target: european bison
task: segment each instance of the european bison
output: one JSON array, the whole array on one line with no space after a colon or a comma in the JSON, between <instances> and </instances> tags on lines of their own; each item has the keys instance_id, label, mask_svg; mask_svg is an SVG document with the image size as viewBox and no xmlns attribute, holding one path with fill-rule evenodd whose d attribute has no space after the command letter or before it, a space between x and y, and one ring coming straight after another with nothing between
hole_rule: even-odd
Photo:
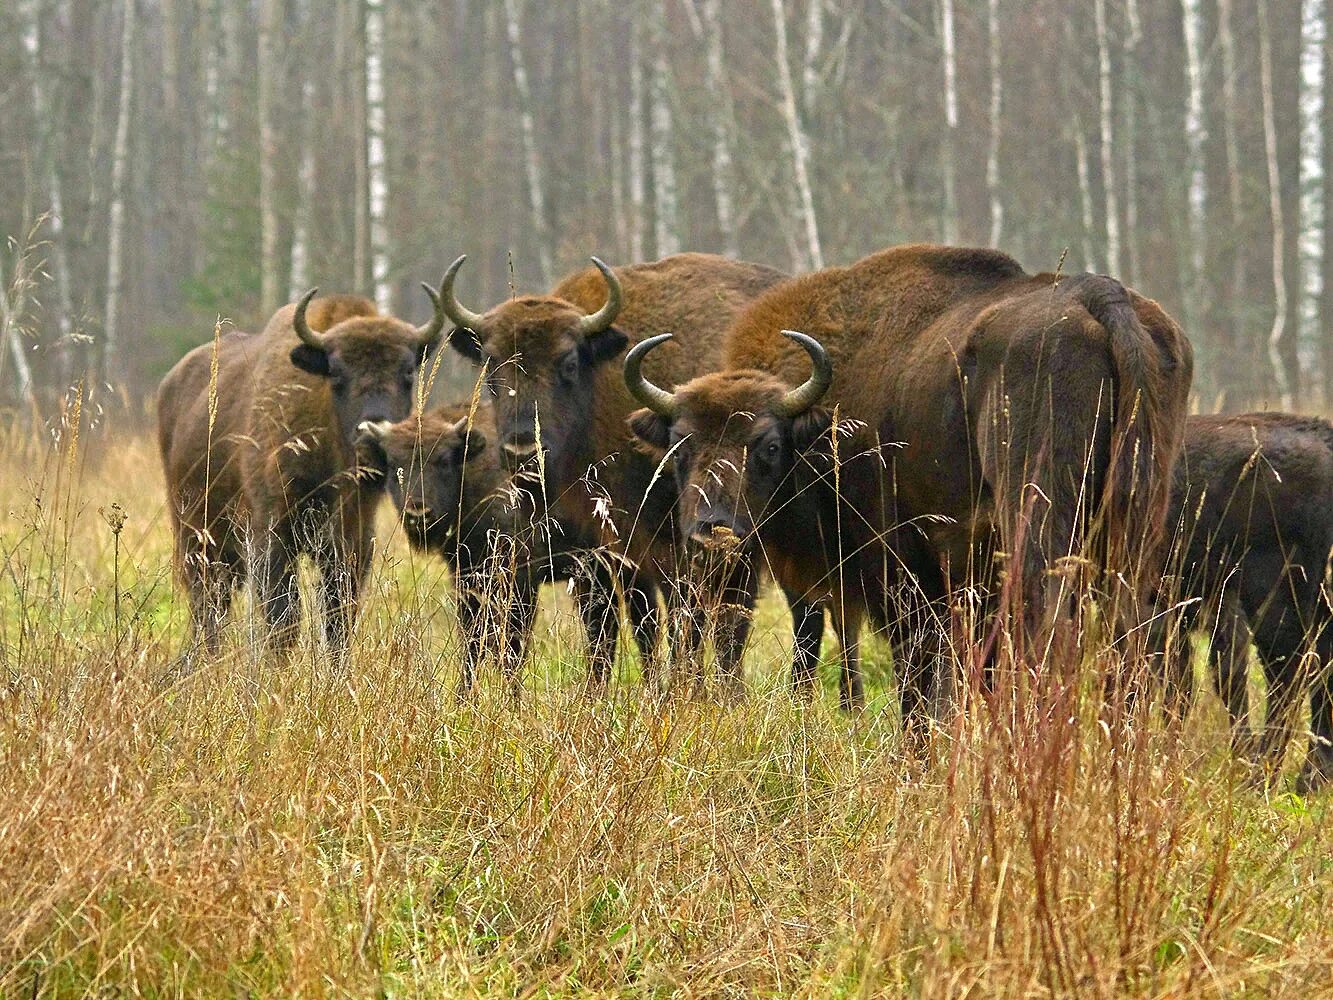
<instances>
[{"instance_id":1,"label":"european bison","mask_svg":"<svg viewBox=\"0 0 1333 1000\"><path fill-rule=\"evenodd\" d=\"M417 369L442 332L445 318L438 294L427 287L435 308L433 319L420 329L378 312L371 301L350 295L315 299L315 290L277 312L260 335L232 333L190 352L164 377L158 392L159 441L174 533L176 569L189 594L193 637L208 653L216 650L235 586L252 574L275 652L285 651L294 640L300 613L296 573L299 554L311 555L321 571L320 595L328 647L339 656L345 648L369 557L373 511L383 493L383 486L358 479L355 462L356 427L366 421L399 420L410 412Z\"/></svg>"},{"instance_id":2,"label":"european bison","mask_svg":"<svg viewBox=\"0 0 1333 1000\"><path fill-rule=\"evenodd\" d=\"M1333 619L1326 587L1328 562L1333 546L1333 426L1321 419L1272 413L1225 416L1194 417L1187 420L1183 453L1174 473L1170 525L1177 530L1179 569L1176 615L1181 634L1169 674L1189 678L1189 646L1184 637L1192 630L1205 629L1211 638L1209 656L1218 688L1230 712L1237 751L1247 755L1254 749L1271 772L1277 769L1290 741L1292 718L1306 685L1310 683L1311 739L1298 786L1306 791L1333 780ZM1264 735L1255 747L1250 728L1247 685L1248 646L1252 638L1262 663L1268 690Z\"/></svg>"},{"instance_id":3,"label":"european bison","mask_svg":"<svg viewBox=\"0 0 1333 1000\"><path fill-rule=\"evenodd\" d=\"M856 637L866 613L887 629L909 670L900 687L904 720L911 723L926 706L947 704L949 673L941 666L941 604L952 586L972 578L989 580L993 554L1005 553L1011 589L1023 594L1030 632L1061 598L1064 581L1053 571L1064 554L1082 554L1085 527L1103 521L1101 561L1138 574L1156 560L1192 369L1191 349L1177 326L1158 306L1103 276L1028 275L1011 257L997 251L913 245L883 250L852 265L790 279L761 296L738 316L725 337L725 369L666 392L642 376L639 365L661 338L639 344L625 360L626 384L644 406L629 419L633 431L659 455L672 454L679 480L681 534L762 544L763 554L786 593L831 606L843 649L842 704L848 709L862 702ZM796 683L809 683L811 659L798 657ZM809 650L812 638L798 635L797 650ZM830 434L835 411L844 424Z\"/></svg>"},{"instance_id":4,"label":"european bison","mask_svg":"<svg viewBox=\"0 0 1333 1000\"><path fill-rule=\"evenodd\" d=\"M705 254L683 253L659 261L612 269L600 262L561 281L547 296L520 295L481 314L465 309L453 294L453 281L465 258L460 258L449 268L442 291L445 309L457 328L448 336L452 347L481 367L493 397L501 452L511 468L534 470L539 437L546 488L556 518L576 532L624 552L640 567L641 577L662 586L671 603L698 606L665 584L681 577L686 552L676 543L671 514L677 495L671 476L661 476L657 460L638 449L624 422L634 406L614 362L628 346L663 331L680 331L675 347L654 357L651 375L666 384L681 382L719 365L722 334L743 307L786 276L770 267ZM713 596L722 606L718 657L723 675L735 679L757 583L752 567L733 565ZM699 641L698 616L686 613L685 654Z\"/></svg>"},{"instance_id":5,"label":"european bison","mask_svg":"<svg viewBox=\"0 0 1333 1000\"><path fill-rule=\"evenodd\" d=\"M650 611L655 605L655 590L648 584L635 585L626 559L610 553L589 551L559 525L544 522L526 489L502 468L493 446L494 428L488 405L439 407L396 423L365 424L362 429L363 465L387 482L388 493L399 511L409 545L441 556L450 568L458 597L460 629L465 648L460 695L471 690L476 670L496 646L502 651L496 657L516 694L532 626L540 584L571 580L589 642L590 686L604 687L612 666L620 623L617 593L622 590L631 601L630 614L645 663L651 657L655 639Z\"/></svg>"}]
</instances>

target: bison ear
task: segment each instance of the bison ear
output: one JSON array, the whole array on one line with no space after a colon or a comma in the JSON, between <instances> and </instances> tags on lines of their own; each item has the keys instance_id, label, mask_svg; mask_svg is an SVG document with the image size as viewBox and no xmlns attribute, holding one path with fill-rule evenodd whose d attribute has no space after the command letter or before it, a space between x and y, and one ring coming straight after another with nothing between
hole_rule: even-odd
<instances>
[{"instance_id":1,"label":"bison ear","mask_svg":"<svg viewBox=\"0 0 1333 1000\"><path fill-rule=\"evenodd\" d=\"M483 356L480 342L475 332L466 327L455 327L448 336L448 341L451 347L458 353L474 363L481 363Z\"/></svg>"},{"instance_id":2,"label":"bison ear","mask_svg":"<svg viewBox=\"0 0 1333 1000\"><path fill-rule=\"evenodd\" d=\"M302 370L317 376L328 376L330 369L328 355L326 351L302 343L294 347L290 353L290 359L293 365Z\"/></svg>"},{"instance_id":3,"label":"bison ear","mask_svg":"<svg viewBox=\"0 0 1333 1000\"><path fill-rule=\"evenodd\" d=\"M799 453L805 453L813 449L831 451L829 433L832 423L831 414L825 407L815 406L793 419L792 426L792 439L795 450Z\"/></svg>"},{"instance_id":4,"label":"bison ear","mask_svg":"<svg viewBox=\"0 0 1333 1000\"><path fill-rule=\"evenodd\" d=\"M628 426L638 439L659 452L665 452L669 446L670 436L670 423L667 418L647 408L643 408L633 412L627 420Z\"/></svg>"},{"instance_id":5,"label":"bison ear","mask_svg":"<svg viewBox=\"0 0 1333 1000\"><path fill-rule=\"evenodd\" d=\"M484 452L489 443L485 434L480 430L473 428L468 431L465 437L463 445L463 461L469 461Z\"/></svg>"},{"instance_id":6,"label":"bison ear","mask_svg":"<svg viewBox=\"0 0 1333 1000\"><path fill-rule=\"evenodd\" d=\"M594 366L610 360L617 356L624 350L628 343L628 337L615 327L610 327L606 330L587 336L584 341L584 352L590 364Z\"/></svg>"}]
</instances>

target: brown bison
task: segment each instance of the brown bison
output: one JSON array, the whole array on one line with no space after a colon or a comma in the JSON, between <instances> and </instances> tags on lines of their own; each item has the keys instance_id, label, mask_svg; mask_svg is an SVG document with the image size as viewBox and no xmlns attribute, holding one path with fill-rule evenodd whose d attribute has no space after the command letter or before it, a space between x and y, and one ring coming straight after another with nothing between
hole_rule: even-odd
<instances>
[{"instance_id":1,"label":"brown bison","mask_svg":"<svg viewBox=\"0 0 1333 1000\"><path fill-rule=\"evenodd\" d=\"M396 423L365 424L362 429L363 465L386 481L389 494L400 513L405 534L412 548L439 554L450 567L458 596L460 629L465 652L459 693L471 690L477 667L492 655L499 662L515 693L533 625L538 588L543 583L571 580L589 642L590 686L605 686L613 662L620 621L617 594L623 591L630 600L630 615L645 663L653 656L655 592L650 584L636 583L625 559L603 551L591 551L570 532L541 518L530 493L503 468L490 442L495 433L488 406L444 406Z\"/></svg>"},{"instance_id":2,"label":"brown bison","mask_svg":"<svg viewBox=\"0 0 1333 1000\"><path fill-rule=\"evenodd\" d=\"M1157 555L1192 370L1191 349L1177 326L1158 306L1103 276L1027 275L1011 257L996 251L914 245L885 250L851 265L791 279L760 297L737 317L726 336L724 369L667 392L644 377L639 365L661 338L638 345L625 360L626 384L645 407L629 420L633 431L659 455L671 454L680 483L679 530L687 536L735 538L758 546L784 591L830 605L843 647L842 705L861 703L857 638L866 613L887 630L909 668L900 690L907 722L928 705L946 705L950 672L941 667L939 610L951 587L973 578L989 579L992 557L1005 552L1009 589L1020 593L1033 625L1060 600L1064 580L1054 570L1062 556L1082 553L1083 529L1100 522L1116 568L1149 569Z\"/></svg>"},{"instance_id":3,"label":"brown bison","mask_svg":"<svg viewBox=\"0 0 1333 1000\"><path fill-rule=\"evenodd\" d=\"M190 352L163 378L158 395L159 439L175 541L176 568L189 595L194 643L215 651L235 585L252 575L275 651L289 648L299 623L297 558L308 553L321 570L320 596L328 645L338 655L345 649L370 553L372 514L383 493L382 484L359 480L355 462L356 428L365 421L400 420L410 411L418 367L442 333L445 318L438 294L427 288L435 307L434 318L420 329L378 311L369 300L348 295L314 299L315 290L277 312L260 335L232 333Z\"/></svg>"},{"instance_id":4,"label":"brown bison","mask_svg":"<svg viewBox=\"0 0 1333 1000\"><path fill-rule=\"evenodd\" d=\"M720 364L722 335L742 307L786 277L772 268L705 254L681 253L658 261L613 269L600 262L561 281L547 296L520 295L481 314L465 309L453 294L453 281L465 258L460 258L449 268L442 291L445 309L457 328L448 336L452 347L481 367L493 400L501 454L511 468L544 471L544 492L558 521L584 537L598 539L629 556L640 567L642 578L660 585L681 576L679 561L686 555L676 543L672 519L677 490L671 475L662 476L657 458L638 449L624 422L634 407L615 362L627 347L663 331L679 331L676 346L654 357L649 372L664 384L680 383ZM724 607L718 657L723 674L734 679L757 583L751 566L732 566L712 596ZM697 620L687 614L686 646L698 642ZM664 586L670 603L693 602Z\"/></svg>"},{"instance_id":5,"label":"brown bison","mask_svg":"<svg viewBox=\"0 0 1333 1000\"><path fill-rule=\"evenodd\" d=\"M1174 473L1170 524L1177 532L1179 572L1175 606L1180 635L1167 676L1190 678L1188 632L1203 628L1211 638L1209 654L1216 684L1230 712L1237 751L1248 755L1253 749L1269 770L1277 770L1290 739L1292 718L1303 691L1311 681L1311 740L1297 786L1304 792L1333 780L1333 617L1326 588L1328 561L1333 548L1333 425L1320 419L1272 413L1224 417L1197 417L1187 420L1183 453ZM1268 681L1265 734L1255 746L1249 724L1247 653L1252 638Z\"/></svg>"}]
</instances>

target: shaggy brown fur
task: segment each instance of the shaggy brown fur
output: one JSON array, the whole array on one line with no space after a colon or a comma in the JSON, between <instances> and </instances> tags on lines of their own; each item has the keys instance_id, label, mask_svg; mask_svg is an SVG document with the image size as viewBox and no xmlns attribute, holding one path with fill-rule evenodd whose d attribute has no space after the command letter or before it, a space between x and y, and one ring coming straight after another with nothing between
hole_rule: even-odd
<instances>
[{"instance_id":1,"label":"shaggy brown fur","mask_svg":"<svg viewBox=\"0 0 1333 1000\"><path fill-rule=\"evenodd\" d=\"M1217 686L1229 708L1238 752L1257 750L1260 761L1275 773L1288 746L1294 714L1303 691L1310 685L1311 740L1298 785L1303 792L1333 780L1333 617L1326 588L1328 562L1333 546L1333 426L1325 420L1274 413L1191 418L1187 421L1183 454L1175 470L1169 525L1177 531L1179 590L1172 595L1181 634L1168 675L1189 681L1189 646L1183 635L1194 629L1206 629L1211 639L1209 654ZM1249 722L1247 652L1252 638L1268 681L1264 738L1254 747Z\"/></svg>"},{"instance_id":2,"label":"shaggy brown fur","mask_svg":"<svg viewBox=\"0 0 1333 1000\"><path fill-rule=\"evenodd\" d=\"M756 527L775 576L788 592L830 602L844 634L844 703L859 701L855 646L860 617L868 612L884 620L896 642L926 641L940 629L919 619L959 581L989 575L988 549L1012 553L1008 568L1030 611L1040 614L1058 584L1046 571L1061 554L1083 551L1077 534L1095 513L1102 514L1117 548L1114 565L1150 573L1158 556L1171 465L1177 452L1192 369L1191 349L1179 329L1157 305L1100 276L1027 275L1013 259L996 251L913 245L885 250L853 264L792 279L767 292L739 315L726 337L724 372L702 377L678 390L679 412L669 430L643 410L632 419L638 433L660 448L689 437L682 475L682 532L697 531L699 496L709 497L709 517L732 516ZM781 330L800 330L824 344L834 364L834 382L821 405L795 421L773 414L778 399L809 376L810 360ZM843 422L836 484L818 453L832 446L826 429L835 411ZM940 690L916 692L902 684L907 716ZM756 456L774 447L774 471L756 475Z\"/></svg>"},{"instance_id":3,"label":"shaggy brown fur","mask_svg":"<svg viewBox=\"0 0 1333 1000\"><path fill-rule=\"evenodd\" d=\"M599 272L590 267L559 282L548 296L521 296L492 308L475 331L457 330L450 336L454 347L486 368L494 397L501 447L523 462L536 437L535 411L545 456L546 492L561 523L628 554L654 582L663 585L681 576L671 514L677 496L670 476L658 476L658 461L636 448L624 421L635 405L623 385L618 360L627 346L662 332L676 332L677 340L654 355L645 368L648 375L668 387L719 366L722 335L741 308L786 276L772 268L707 254L683 253L652 262L614 269L625 291L623 307L610 330L587 338L576 335L577 322L606 303L608 286ZM752 606L755 581L748 571L726 585L719 600L729 605ZM733 636L722 656L724 672L730 672L744 640L744 621L727 626Z\"/></svg>"},{"instance_id":4,"label":"shaggy brown fur","mask_svg":"<svg viewBox=\"0 0 1333 1000\"><path fill-rule=\"evenodd\" d=\"M460 692L470 691L478 665L492 657L500 664L516 692L533 625L538 587L544 583L571 580L590 644L590 686L604 686L610 674L619 628L617 589L625 593L646 670L651 667L656 637L647 611L655 605L655 593L637 584L625 560L597 554L561 525L540 521L527 486L515 481L501 466L496 453L494 423L487 404L438 407L395 423L365 427L359 440L365 464L387 479L388 491L400 513L407 539L414 548L439 554L450 567L459 597L459 626L465 649Z\"/></svg>"},{"instance_id":5,"label":"shaggy brown fur","mask_svg":"<svg viewBox=\"0 0 1333 1000\"><path fill-rule=\"evenodd\" d=\"M329 646L337 654L344 649L370 553L372 515L383 487L359 481L355 473L355 428L360 421L401 419L410 408L416 371L423 357L414 327L378 313L370 301L353 295L315 299L306 312L309 327L328 336L328 351L317 351L299 340L293 328L294 304L280 308L260 335L232 333L192 350L163 378L158 395L159 441L176 544L176 567L190 598L194 638L208 651L214 650L231 601L233 586L245 579L252 565L274 648L287 649L299 622L295 561L302 552L312 556L323 572L320 591ZM323 374L297 367L298 362Z\"/></svg>"}]
</instances>

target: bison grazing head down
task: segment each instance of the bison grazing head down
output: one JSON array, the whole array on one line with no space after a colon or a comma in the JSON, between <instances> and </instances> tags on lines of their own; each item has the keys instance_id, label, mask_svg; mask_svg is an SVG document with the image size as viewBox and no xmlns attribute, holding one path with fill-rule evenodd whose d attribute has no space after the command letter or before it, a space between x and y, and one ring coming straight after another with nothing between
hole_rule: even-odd
<instances>
[{"instance_id":1,"label":"bison grazing head down","mask_svg":"<svg viewBox=\"0 0 1333 1000\"><path fill-rule=\"evenodd\" d=\"M360 426L357 443L362 463L384 477L390 497L401 514L407 539L415 549L443 549L455 532L460 516L468 513L463 495L467 478L474 475L468 464L486 449L487 439L466 411L455 420L453 413L433 410L421 415L414 415L398 423L368 422Z\"/></svg>"},{"instance_id":2,"label":"bison grazing head down","mask_svg":"<svg viewBox=\"0 0 1333 1000\"><path fill-rule=\"evenodd\" d=\"M806 350L815 367L808 381L794 389L768 373L755 370L736 370L704 375L670 393L649 382L640 372L644 356L671 335L648 338L628 353L623 375L630 393L645 406L628 417L631 430L649 447L672 458L679 491L678 517L681 534L703 549L728 549L749 545L768 514L781 504L800 464L815 456L821 440L827 441L832 417L819 403L833 381L832 363L823 347L815 339L794 331L782 332Z\"/></svg>"},{"instance_id":3,"label":"bison grazing head down","mask_svg":"<svg viewBox=\"0 0 1333 1000\"><path fill-rule=\"evenodd\" d=\"M361 423L400 420L410 412L417 371L443 331L445 315L439 292L422 283L434 306L434 315L428 323L418 328L387 315L353 316L322 332L310 328L306 312L318 289L310 289L298 303L291 323L301 342L291 349L290 360L299 369L327 380L335 418L344 441L353 442Z\"/></svg>"},{"instance_id":4,"label":"bison grazing head down","mask_svg":"<svg viewBox=\"0 0 1333 1000\"><path fill-rule=\"evenodd\" d=\"M507 301L480 315L461 306L453 292L453 282L466 257L461 255L449 268L441 289L444 310L457 327L448 338L453 349L483 368L486 386L493 396L498 438L505 464L514 472L535 457L538 444L551 455L567 455L567 445L591 434L595 375L598 368L624 350L629 338L612 325L622 306L622 286L610 268L595 257L591 259L607 281L608 296L605 305L591 316L557 296L524 296Z\"/></svg>"}]
</instances>

